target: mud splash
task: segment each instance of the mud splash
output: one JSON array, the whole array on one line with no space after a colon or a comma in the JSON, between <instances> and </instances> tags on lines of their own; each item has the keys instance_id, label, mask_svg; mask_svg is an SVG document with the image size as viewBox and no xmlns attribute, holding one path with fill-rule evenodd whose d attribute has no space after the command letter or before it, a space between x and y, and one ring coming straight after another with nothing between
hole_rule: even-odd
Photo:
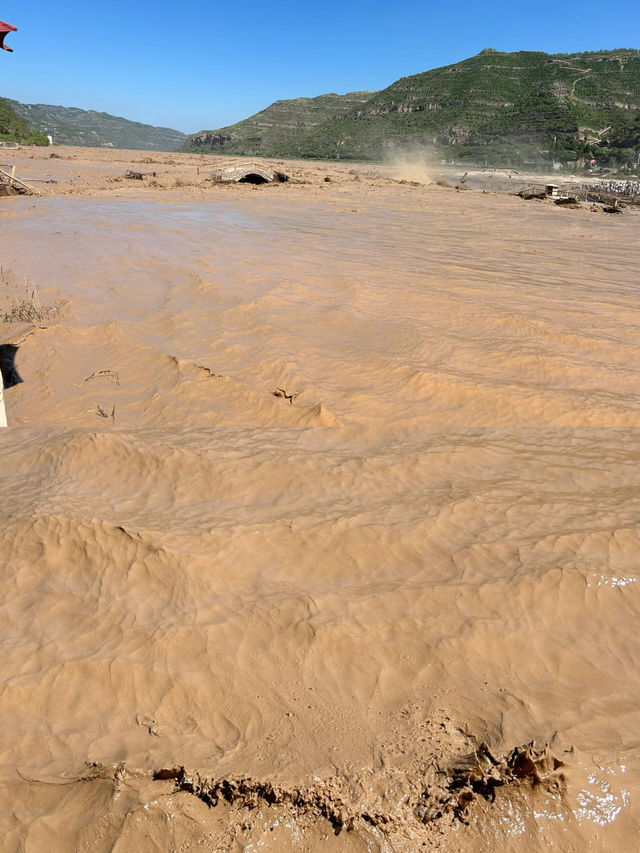
<instances>
[{"instance_id":1,"label":"mud splash","mask_svg":"<svg viewBox=\"0 0 640 853\"><path fill-rule=\"evenodd\" d=\"M542 785L547 791L563 792L565 778L560 770L564 764L552 754L548 747L537 751L533 744L514 748L510 754L496 759L486 744L482 743L470 755L461 757L455 766L446 770L431 766L425 775L430 781L417 786L406 781L404 787L409 792L400 798L402 809L396 795L393 803L385 803L379 798L367 797L366 777L343 779L337 777L309 787L284 788L280 786L247 778L214 780L187 773L184 767L158 770L152 775L155 780L175 779L177 791L183 791L193 795L212 808L222 800L252 810L265 803L271 806L287 806L295 817L306 815L320 816L330 823L336 835L343 831L352 832L362 823L389 832L398 824L405 823L411 818L421 824L439 820L450 813L460 821L465 822L465 814L476 796L494 802L496 798L496 789L506 785L519 785L526 781L530 785Z\"/></svg>"},{"instance_id":2,"label":"mud splash","mask_svg":"<svg viewBox=\"0 0 640 853\"><path fill-rule=\"evenodd\" d=\"M350 772L291 786L249 777L208 778L180 767L158 769L152 772L132 771L123 763L109 767L93 762L79 778L65 783L23 778L37 797L39 786L67 787L66 806L75 797L86 803L88 791L102 800L101 808L83 816L84 828L79 837L87 837L88 826L95 845L98 825L120 824L117 848L139 836L141 827L131 830L143 817L145 835L157 845L158 823L152 817L162 815L172 841L167 849L180 849L176 839L188 833L193 844L215 840L225 848L249 850L265 846L264 835L285 828L271 837L267 847L281 850L283 840L288 850L316 843L341 851L368 850L372 853L419 847L439 849L446 836L465 834L485 848L473 825L482 820L483 805L501 811L508 804L552 803L559 816L566 819L568 812L562 801L566 783L562 762L548 748L536 749L533 744L513 749L508 755L495 757L485 743L479 743L467 755L455 756L449 766L442 768L432 761L411 773L391 769ZM81 817L70 813L71 820Z\"/></svg>"}]
</instances>

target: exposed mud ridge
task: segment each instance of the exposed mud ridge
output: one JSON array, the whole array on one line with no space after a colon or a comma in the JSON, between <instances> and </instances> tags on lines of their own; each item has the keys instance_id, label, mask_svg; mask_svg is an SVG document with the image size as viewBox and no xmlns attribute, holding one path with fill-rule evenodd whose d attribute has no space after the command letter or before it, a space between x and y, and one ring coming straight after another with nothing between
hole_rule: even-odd
<instances>
[{"instance_id":1,"label":"exposed mud ridge","mask_svg":"<svg viewBox=\"0 0 640 853\"><path fill-rule=\"evenodd\" d=\"M212 779L188 772L184 767L158 769L153 775L154 780L175 779L176 791L192 794L211 808L223 803L254 811L262 805L285 807L295 817L324 818L330 823L336 835L368 826L372 826L383 832L399 829L408 823L429 824L450 816L466 824L465 814L477 797L494 803L497 789L505 786L530 787L540 786L549 792L564 795L566 784L562 763L547 746L537 750L533 743L515 748L507 755L495 757L484 742L475 751L461 757L445 769L433 765L419 778L410 779L406 774L386 774L385 794L379 795L380 785L372 785L369 774L361 774L354 779L336 776L305 786L288 787L247 777Z\"/></svg>"}]
</instances>

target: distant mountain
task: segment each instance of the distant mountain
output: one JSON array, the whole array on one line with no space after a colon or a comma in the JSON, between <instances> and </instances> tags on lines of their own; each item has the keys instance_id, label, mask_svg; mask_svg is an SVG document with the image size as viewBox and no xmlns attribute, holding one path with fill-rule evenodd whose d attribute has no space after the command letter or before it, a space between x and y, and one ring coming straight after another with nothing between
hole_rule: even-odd
<instances>
[{"instance_id":1,"label":"distant mountain","mask_svg":"<svg viewBox=\"0 0 640 853\"><path fill-rule=\"evenodd\" d=\"M177 130L143 124L102 112L88 111L77 108L38 104L23 104L17 101L5 100L20 118L28 123L31 129L52 136L54 143L61 144L98 147L111 146L118 148L150 150L172 151L177 149L185 142L186 135Z\"/></svg>"},{"instance_id":2,"label":"distant mountain","mask_svg":"<svg viewBox=\"0 0 640 853\"><path fill-rule=\"evenodd\" d=\"M302 97L290 100L277 101L259 113L234 125L213 131L202 131L187 138L182 150L201 152L220 152L238 154L252 154L258 156L280 156L297 154L298 140L303 139L308 132L313 132L328 122L340 118L352 109L357 109L371 98L372 92L350 92L344 95L326 94L311 98Z\"/></svg>"},{"instance_id":3,"label":"distant mountain","mask_svg":"<svg viewBox=\"0 0 640 853\"><path fill-rule=\"evenodd\" d=\"M595 155L599 160L630 164L640 149L640 51L631 49L554 55L538 52L503 53L488 48L476 56L449 66L402 78L376 94L356 93L357 103L349 103L350 95L278 102L243 122L215 131L203 131L187 139L183 150L340 159L380 159L395 149L429 146L442 156L491 163L517 164L527 160L555 159L566 162ZM333 98L332 111L312 113L309 106L325 98Z\"/></svg>"}]
</instances>

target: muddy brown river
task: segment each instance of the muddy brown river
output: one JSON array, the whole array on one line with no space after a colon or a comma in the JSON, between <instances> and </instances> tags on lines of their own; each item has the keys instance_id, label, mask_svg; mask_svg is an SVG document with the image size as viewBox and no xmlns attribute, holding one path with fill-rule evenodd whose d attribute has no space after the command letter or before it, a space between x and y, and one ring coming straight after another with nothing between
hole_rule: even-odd
<instances>
[{"instance_id":1,"label":"muddy brown river","mask_svg":"<svg viewBox=\"0 0 640 853\"><path fill-rule=\"evenodd\" d=\"M193 194L184 190L116 191L0 200L0 318L37 285L40 316L1 324L8 428L0 432L0 638L2 653L0 704L0 830L7 851L397 851L617 851L635 850L637 825L637 374L636 217L598 214L483 193L352 178L344 168L322 187L326 167L310 169L306 184Z\"/></svg>"}]
</instances>

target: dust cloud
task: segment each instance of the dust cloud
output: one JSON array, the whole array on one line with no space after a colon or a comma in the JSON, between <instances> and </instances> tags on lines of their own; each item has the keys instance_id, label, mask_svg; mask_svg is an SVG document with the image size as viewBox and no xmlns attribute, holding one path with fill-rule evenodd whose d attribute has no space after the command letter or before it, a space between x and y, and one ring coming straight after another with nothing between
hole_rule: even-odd
<instances>
[{"instance_id":1,"label":"dust cloud","mask_svg":"<svg viewBox=\"0 0 640 853\"><path fill-rule=\"evenodd\" d=\"M435 182L442 170L440 159L433 148L423 144L386 149L383 161L386 174L397 180L412 182L426 185ZM461 174L465 171L461 169Z\"/></svg>"},{"instance_id":2,"label":"dust cloud","mask_svg":"<svg viewBox=\"0 0 640 853\"><path fill-rule=\"evenodd\" d=\"M635 850L637 822L637 326L635 213L612 216L488 193L402 184L349 165L279 163L292 178L286 184L215 186L207 178L215 158L150 156L155 183L115 181L140 154L63 149L53 164L25 148L19 174L41 180L42 198L5 198L0 207L4 290L0 297L0 342L9 428L1 430L0 612L3 670L0 698L0 831L5 851L280 851L522 853Z\"/></svg>"}]
</instances>

